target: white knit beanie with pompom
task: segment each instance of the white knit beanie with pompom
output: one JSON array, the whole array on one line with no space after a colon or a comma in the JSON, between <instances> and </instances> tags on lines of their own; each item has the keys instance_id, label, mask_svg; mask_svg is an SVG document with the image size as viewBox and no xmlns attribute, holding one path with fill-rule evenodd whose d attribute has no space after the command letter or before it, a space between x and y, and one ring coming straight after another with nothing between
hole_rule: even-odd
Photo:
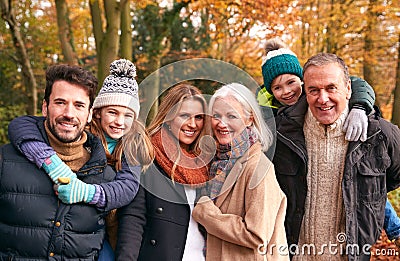
<instances>
[{"instance_id":1,"label":"white knit beanie with pompom","mask_svg":"<svg viewBox=\"0 0 400 261\"><path fill-rule=\"evenodd\" d=\"M135 118L137 118L139 114L140 106L138 94L138 85L135 79L136 75L136 68L134 64L128 60L124 59L120 59L112 62L110 66L110 75L106 77L100 90L97 97L94 99L93 109L114 105L117 106L123 106L128 108L135 112Z\"/></svg>"}]
</instances>

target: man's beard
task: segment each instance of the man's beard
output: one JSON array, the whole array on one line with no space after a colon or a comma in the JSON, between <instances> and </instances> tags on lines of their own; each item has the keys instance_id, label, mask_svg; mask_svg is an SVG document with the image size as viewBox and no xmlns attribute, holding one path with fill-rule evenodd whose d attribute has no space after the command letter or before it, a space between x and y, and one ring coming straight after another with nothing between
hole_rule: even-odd
<instances>
[{"instance_id":1,"label":"man's beard","mask_svg":"<svg viewBox=\"0 0 400 261\"><path fill-rule=\"evenodd\" d=\"M62 137L59 133L58 134L55 127L50 124L50 120L47 116L46 121L46 123L49 130L55 138L57 138L60 142L65 143L71 143L79 140L81 137L84 130L84 129L79 130L79 131L76 136L77 137L71 138ZM66 121L68 121L67 119Z\"/></svg>"}]
</instances>

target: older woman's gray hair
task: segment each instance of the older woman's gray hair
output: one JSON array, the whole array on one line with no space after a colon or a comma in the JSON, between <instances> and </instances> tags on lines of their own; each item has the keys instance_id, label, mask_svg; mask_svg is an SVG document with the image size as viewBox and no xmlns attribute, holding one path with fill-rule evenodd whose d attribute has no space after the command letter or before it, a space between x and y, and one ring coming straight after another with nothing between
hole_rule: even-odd
<instances>
[{"instance_id":1,"label":"older woman's gray hair","mask_svg":"<svg viewBox=\"0 0 400 261\"><path fill-rule=\"evenodd\" d=\"M232 97L239 102L242 106L247 117L253 117L253 125L251 126L255 132L256 132L262 146L263 151L267 151L273 142L273 136L269 127L268 127L263 119L261 111L258 103L253 93L245 86L239 83L231 83L223 86L217 90L211 98L209 104L209 113L211 114L212 109L215 101L220 98Z\"/></svg>"}]
</instances>

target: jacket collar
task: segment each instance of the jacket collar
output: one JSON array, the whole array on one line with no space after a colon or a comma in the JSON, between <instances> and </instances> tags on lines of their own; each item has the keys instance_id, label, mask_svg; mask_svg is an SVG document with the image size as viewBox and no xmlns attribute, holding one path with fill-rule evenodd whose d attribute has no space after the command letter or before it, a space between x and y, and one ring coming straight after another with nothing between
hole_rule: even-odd
<instances>
[{"instance_id":1,"label":"jacket collar","mask_svg":"<svg viewBox=\"0 0 400 261\"><path fill-rule=\"evenodd\" d=\"M291 122L291 125L295 126L296 128L301 127L301 129L304 123L304 118L306 113L308 109L308 104L306 100L306 95L302 94L299 99L297 103L291 106L284 106L279 109L277 115L277 127L280 127L279 121L289 118ZM282 123L285 124L285 122Z\"/></svg>"},{"instance_id":2,"label":"jacket collar","mask_svg":"<svg viewBox=\"0 0 400 261\"><path fill-rule=\"evenodd\" d=\"M146 173L141 176L141 184L145 189L159 198L170 202L183 204L188 202L183 184L177 182L173 182L163 168L159 165L157 161L153 161L153 162L146 171Z\"/></svg>"}]
</instances>

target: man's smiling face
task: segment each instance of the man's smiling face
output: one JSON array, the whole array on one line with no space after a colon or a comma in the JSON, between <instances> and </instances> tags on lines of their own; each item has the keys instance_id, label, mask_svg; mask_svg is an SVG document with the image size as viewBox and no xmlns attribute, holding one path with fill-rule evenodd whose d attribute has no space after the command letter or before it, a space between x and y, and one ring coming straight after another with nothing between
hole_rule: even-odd
<instances>
[{"instance_id":1,"label":"man's smiling face","mask_svg":"<svg viewBox=\"0 0 400 261\"><path fill-rule=\"evenodd\" d=\"M54 82L51 94L50 95L48 104L44 100L42 107L42 112L46 119L46 123L53 135L62 142L67 143L76 141L81 137L88 119L91 115L90 106L90 101L89 96L86 90L78 85L72 84L62 80Z\"/></svg>"},{"instance_id":2,"label":"man's smiling face","mask_svg":"<svg viewBox=\"0 0 400 261\"><path fill-rule=\"evenodd\" d=\"M311 66L306 69L303 80L308 104L311 111L315 118L322 124L329 125L335 122L346 108L351 95L351 84L350 80L345 82L343 70L341 68L337 63L332 63L320 66Z\"/></svg>"}]
</instances>

